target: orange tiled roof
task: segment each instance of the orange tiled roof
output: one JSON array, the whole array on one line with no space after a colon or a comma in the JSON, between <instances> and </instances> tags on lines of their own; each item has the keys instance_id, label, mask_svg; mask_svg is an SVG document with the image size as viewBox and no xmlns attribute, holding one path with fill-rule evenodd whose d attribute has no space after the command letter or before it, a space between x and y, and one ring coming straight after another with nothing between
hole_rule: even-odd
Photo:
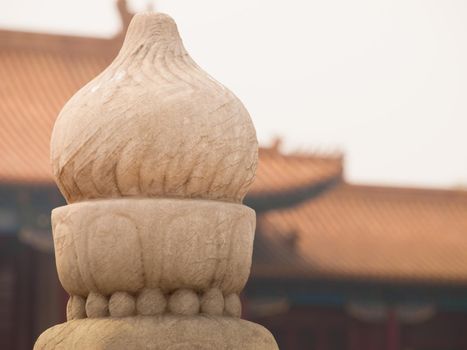
<instances>
[{"instance_id":1,"label":"orange tiled roof","mask_svg":"<svg viewBox=\"0 0 467 350\"><path fill-rule=\"evenodd\" d=\"M111 40L0 31L0 182L9 183L53 183L49 160L49 140L54 121L63 105L78 89L104 69L116 53L120 44L118 39ZM300 156L286 157L275 150L261 149L260 154L260 161L257 179L252 188L253 195L299 189L302 186L308 186L339 173L342 167L340 158L327 158L315 156Z\"/></svg>"},{"instance_id":2,"label":"orange tiled roof","mask_svg":"<svg viewBox=\"0 0 467 350\"><path fill-rule=\"evenodd\" d=\"M289 193L299 190L308 186L322 182L334 177L341 177L343 168L343 161L341 155L331 155L325 156L317 154L291 154L287 155L280 152L276 147L271 148L260 148L259 153L259 161L256 179L249 193L250 196L267 196L268 194Z\"/></svg>"},{"instance_id":3,"label":"orange tiled roof","mask_svg":"<svg viewBox=\"0 0 467 350\"><path fill-rule=\"evenodd\" d=\"M307 200L289 209L273 210L259 215L258 226L259 230L255 243L255 262L252 275L263 276L313 278L317 277L362 278L397 281L439 281L467 283L467 193L459 191L414 190L356 186L342 183L313 200ZM0 183L53 183L49 163L49 140L53 123L61 107L74 92L105 68L118 48L120 41L0 31ZM289 195L330 179L338 179L342 182L342 158L338 156L326 157L315 155L285 155L273 149L260 149L260 159L257 178L250 193L250 197L264 197L269 202L271 194Z\"/></svg>"},{"instance_id":4,"label":"orange tiled roof","mask_svg":"<svg viewBox=\"0 0 467 350\"><path fill-rule=\"evenodd\" d=\"M27 183L52 183L52 177L49 162L49 140L55 118L65 102L72 96L74 92L104 68L110 60L108 48L114 46L111 40L105 40L0 31L0 182Z\"/></svg>"},{"instance_id":5,"label":"orange tiled roof","mask_svg":"<svg viewBox=\"0 0 467 350\"><path fill-rule=\"evenodd\" d=\"M319 278L324 277L393 281L430 282L428 281L467 283L467 192L461 191L408 189L360 186L343 183L318 197L293 208L268 212L258 218L258 248L252 274L258 276Z\"/></svg>"}]
</instances>

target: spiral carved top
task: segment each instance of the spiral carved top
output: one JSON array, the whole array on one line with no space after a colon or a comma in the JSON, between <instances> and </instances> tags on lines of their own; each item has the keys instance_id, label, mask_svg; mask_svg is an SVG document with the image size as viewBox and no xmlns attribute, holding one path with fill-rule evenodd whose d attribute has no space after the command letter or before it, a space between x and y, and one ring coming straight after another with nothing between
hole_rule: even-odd
<instances>
[{"instance_id":1,"label":"spiral carved top","mask_svg":"<svg viewBox=\"0 0 467 350\"><path fill-rule=\"evenodd\" d=\"M213 199L240 203L253 181L257 162L257 143L255 131L248 113L243 105L235 95L201 70L184 49L175 22L165 14L138 14L133 18L120 53L108 68L74 95L60 113L53 131L51 145L51 158L54 173L58 186L69 203L90 199L133 196L154 197L179 197Z\"/></svg>"}]
</instances>

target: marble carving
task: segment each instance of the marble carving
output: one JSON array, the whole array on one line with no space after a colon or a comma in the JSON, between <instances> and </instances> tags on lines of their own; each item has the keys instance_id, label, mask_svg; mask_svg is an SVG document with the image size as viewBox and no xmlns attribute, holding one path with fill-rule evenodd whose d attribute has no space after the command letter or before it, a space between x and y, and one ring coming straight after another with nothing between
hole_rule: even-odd
<instances>
[{"instance_id":1,"label":"marble carving","mask_svg":"<svg viewBox=\"0 0 467 350\"><path fill-rule=\"evenodd\" d=\"M37 340L34 349L278 349L274 339L264 327L240 319L241 305L239 297L250 271L255 225L255 212L241 203L254 178L257 162L257 141L254 127L244 106L235 95L208 75L193 61L185 50L173 20L165 14L147 13L133 17L122 50L108 68L74 95L64 107L56 121L51 142L51 159L56 182L69 205L53 210L52 221L57 267L61 283L70 296L67 307L67 322L48 329Z\"/></svg>"}]
</instances>

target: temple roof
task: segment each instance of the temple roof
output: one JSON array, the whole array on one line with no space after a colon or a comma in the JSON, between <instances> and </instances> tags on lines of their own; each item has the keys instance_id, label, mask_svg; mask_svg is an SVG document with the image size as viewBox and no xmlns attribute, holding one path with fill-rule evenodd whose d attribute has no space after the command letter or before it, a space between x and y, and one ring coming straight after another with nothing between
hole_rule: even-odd
<instances>
[{"instance_id":1,"label":"temple roof","mask_svg":"<svg viewBox=\"0 0 467 350\"><path fill-rule=\"evenodd\" d=\"M117 52L120 44L119 39L101 39L4 31L0 31L0 111L2 127L0 129L0 183L33 184L54 184L49 159L49 145L51 133L55 119L66 101L82 86L102 71L111 61ZM329 178L341 175L342 161L341 156L325 157L316 154L285 156L276 149L264 149L260 149L260 160L257 178L252 188L250 197L262 197L280 193L286 195Z\"/></svg>"},{"instance_id":2,"label":"temple roof","mask_svg":"<svg viewBox=\"0 0 467 350\"><path fill-rule=\"evenodd\" d=\"M292 278L318 278L349 279L400 282L414 282L467 283L467 191L362 186L342 183L318 197L292 208L265 213L259 217L255 261L252 272L252 276Z\"/></svg>"},{"instance_id":3,"label":"temple roof","mask_svg":"<svg viewBox=\"0 0 467 350\"><path fill-rule=\"evenodd\" d=\"M332 154L304 153L284 154L276 147L260 148L260 160L256 180L245 202L258 210L258 229L252 273L256 277L367 279L383 281L431 281L459 283L467 283L467 193L462 191L449 191L360 186L348 184L343 179L343 160L341 155ZM116 54L121 41L121 36L111 39L100 39L41 34L0 31L0 184L41 185L54 186L49 159L49 142L53 123L64 103L83 85L104 69Z\"/></svg>"},{"instance_id":4,"label":"temple roof","mask_svg":"<svg viewBox=\"0 0 467 350\"><path fill-rule=\"evenodd\" d=\"M287 195L332 178L341 178L343 170L343 157L339 154L330 154L307 152L309 153L295 153L283 154L277 145L270 148L260 148L259 153L259 157L260 161L258 165L256 180L248 195L256 197L262 196L265 197L281 194Z\"/></svg>"},{"instance_id":5,"label":"temple roof","mask_svg":"<svg viewBox=\"0 0 467 350\"><path fill-rule=\"evenodd\" d=\"M109 57L98 50L94 53L91 47L99 47L99 39L76 38L47 35L0 31L0 114L1 118L0 137L0 183L53 183L49 158L49 142L54 121L63 105L80 87L101 71L109 61ZM109 40L100 40L104 43L110 44ZM85 48L80 51L80 46Z\"/></svg>"}]
</instances>

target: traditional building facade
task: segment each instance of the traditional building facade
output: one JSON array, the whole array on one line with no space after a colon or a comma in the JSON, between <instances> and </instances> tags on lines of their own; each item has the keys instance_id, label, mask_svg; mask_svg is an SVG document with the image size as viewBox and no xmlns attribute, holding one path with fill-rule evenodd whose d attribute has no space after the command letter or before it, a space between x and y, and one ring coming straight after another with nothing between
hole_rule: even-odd
<instances>
[{"instance_id":1,"label":"traditional building facade","mask_svg":"<svg viewBox=\"0 0 467 350\"><path fill-rule=\"evenodd\" d=\"M278 143L269 148L261 148L257 178L245 202L256 210L258 219L251 278L243 295L245 317L263 324L273 332L281 349L345 349L354 350L389 349L467 349L467 201L466 191L379 187L349 184L345 179L343 157L339 154L283 154ZM71 95L108 65L117 52L130 15L122 2L118 1L123 24L122 32L112 39L87 38L0 30L0 349L30 349L37 335L50 326L64 320L67 296L61 288L56 275L49 221L51 209L66 203L53 183L49 162L49 144L51 129L58 112Z\"/></svg>"}]
</instances>

